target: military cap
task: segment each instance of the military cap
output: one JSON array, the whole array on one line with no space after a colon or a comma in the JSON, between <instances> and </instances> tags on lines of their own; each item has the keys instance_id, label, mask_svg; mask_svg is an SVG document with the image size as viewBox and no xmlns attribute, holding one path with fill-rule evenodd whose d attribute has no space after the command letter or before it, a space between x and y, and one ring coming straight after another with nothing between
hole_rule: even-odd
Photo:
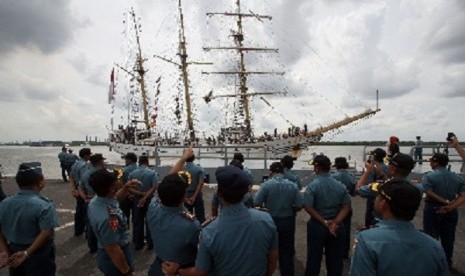
<instances>
[{"instance_id":1,"label":"military cap","mask_svg":"<svg viewBox=\"0 0 465 276\"><path fill-rule=\"evenodd\" d=\"M37 178L43 176L42 172L41 163L39 162L30 162L28 163L24 163L20 164L16 177L17 179L20 178L26 180L32 180Z\"/></svg>"},{"instance_id":2,"label":"military cap","mask_svg":"<svg viewBox=\"0 0 465 276\"><path fill-rule=\"evenodd\" d=\"M219 187L229 190L241 190L245 188L252 184L252 180L250 176L238 167L229 165L230 166L226 166L220 167L216 170L215 174L218 184L218 188Z\"/></svg>"},{"instance_id":3,"label":"military cap","mask_svg":"<svg viewBox=\"0 0 465 276\"><path fill-rule=\"evenodd\" d=\"M397 153L389 160L389 164L391 164L399 168L407 170L411 170L414 168L415 164L412 157L406 154L401 153Z\"/></svg>"}]
</instances>

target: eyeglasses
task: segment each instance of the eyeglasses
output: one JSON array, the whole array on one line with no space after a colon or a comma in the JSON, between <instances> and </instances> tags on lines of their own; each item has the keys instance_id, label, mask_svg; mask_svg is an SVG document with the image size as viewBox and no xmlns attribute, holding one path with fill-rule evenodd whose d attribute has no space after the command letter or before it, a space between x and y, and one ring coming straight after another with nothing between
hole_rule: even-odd
<instances>
[{"instance_id":1,"label":"eyeglasses","mask_svg":"<svg viewBox=\"0 0 465 276\"><path fill-rule=\"evenodd\" d=\"M177 173L179 177L180 177L189 185L190 185L192 181L192 177L190 173L187 171L178 171Z\"/></svg>"}]
</instances>

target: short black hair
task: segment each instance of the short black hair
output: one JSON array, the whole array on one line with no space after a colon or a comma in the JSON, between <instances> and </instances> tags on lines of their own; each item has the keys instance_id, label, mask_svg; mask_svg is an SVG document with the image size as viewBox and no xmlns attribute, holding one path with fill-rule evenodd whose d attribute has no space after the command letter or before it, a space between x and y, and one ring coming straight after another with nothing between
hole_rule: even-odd
<instances>
[{"instance_id":1,"label":"short black hair","mask_svg":"<svg viewBox=\"0 0 465 276\"><path fill-rule=\"evenodd\" d=\"M35 176L26 177L16 176L16 181L19 187L22 188L27 187L31 187L43 180L44 180L44 176L42 175L33 175Z\"/></svg>"},{"instance_id":2,"label":"short black hair","mask_svg":"<svg viewBox=\"0 0 465 276\"><path fill-rule=\"evenodd\" d=\"M383 184L379 189L379 194L386 199L389 204L391 212L395 218L402 220L410 221L414 218L415 214L419 207L421 202L421 194L419 190L407 181L400 179L393 179Z\"/></svg>"},{"instance_id":3,"label":"short black hair","mask_svg":"<svg viewBox=\"0 0 465 276\"><path fill-rule=\"evenodd\" d=\"M331 167L331 163L330 159L326 156L321 154L314 157L313 161L313 165L316 166L317 166L323 170L321 171L328 172L329 172Z\"/></svg>"},{"instance_id":4,"label":"short black hair","mask_svg":"<svg viewBox=\"0 0 465 276\"><path fill-rule=\"evenodd\" d=\"M176 173L172 173L174 174L167 175L162 181L159 185L157 189L158 195L162 204L171 207L175 207L182 203L186 193L186 189L188 185L186 181L181 176Z\"/></svg>"},{"instance_id":5,"label":"short black hair","mask_svg":"<svg viewBox=\"0 0 465 276\"><path fill-rule=\"evenodd\" d=\"M284 171L284 167L282 163L280 162L274 162L270 165L269 169L271 172L276 173L283 173Z\"/></svg>"},{"instance_id":6,"label":"short black hair","mask_svg":"<svg viewBox=\"0 0 465 276\"><path fill-rule=\"evenodd\" d=\"M287 155L283 157L280 161L285 168L292 169L292 168L294 164L294 158L292 156L288 155Z\"/></svg>"},{"instance_id":7,"label":"short black hair","mask_svg":"<svg viewBox=\"0 0 465 276\"><path fill-rule=\"evenodd\" d=\"M235 159L233 159L230 163L229 165L238 167L238 169L239 167L242 171L244 168L242 164L239 160Z\"/></svg>"},{"instance_id":8,"label":"short black hair","mask_svg":"<svg viewBox=\"0 0 465 276\"><path fill-rule=\"evenodd\" d=\"M234 204L238 203L242 201L244 196L248 191L249 189L248 187L240 189L230 189L224 186L218 186L217 193L220 194L224 201L225 201L230 204Z\"/></svg>"},{"instance_id":9,"label":"short black hair","mask_svg":"<svg viewBox=\"0 0 465 276\"><path fill-rule=\"evenodd\" d=\"M243 197L248 191L249 187L252 183L252 178L242 170L240 168L233 166L223 166L225 167L220 167L215 171L215 175L218 183L218 188L217 193L220 194L224 201L228 203L233 204L238 203L242 201Z\"/></svg>"},{"instance_id":10,"label":"short black hair","mask_svg":"<svg viewBox=\"0 0 465 276\"><path fill-rule=\"evenodd\" d=\"M233 157L234 160L237 160L241 162L242 163L244 162L244 158L243 154L239 152L240 153L235 153Z\"/></svg>"},{"instance_id":11,"label":"short black hair","mask_svg":"<svg viewBox=\"0 0 465 276\"><path fill-rule=\"evenodd\" d=\"M20 188L24 188L31 187L37 184L44 179L40 162L29 162L25 163L20 163L19 168L15 178L17 183Z\"/></svg>"},{"instance_id":12,"label":"short black hair","mask_svg":"<svg viewBox=\"0 0 465 276\"><path fill-rule=\"evenodd\" d=\"M149 163L149 161L148 156L144 155L140 155L142 156L139 156L139 160L138 161L139 165L148 165Z\"/></svg>"},{"instance_id":13,"label":"short black hair","mask_svg":"<svg viewBox=\"0 0 465 276\"><path fill-rule=\"evenodd\" d=\"M117 180L117 174L116 172L105 169L99 169L90 175L89 183L90 185L97 195L97 196L104 197L107 195L111 188Z\"/></svg>"},{"instance_id":14,"label":"short black hair","mask_svg":"<svg viewBox=\"0 0 465 276\"><path fill-rule=\"evenodd\" d=\"M92 155L91 150L90 148L82 148L79 152L79 156L82 158L88 155L90 155L88 156Z\"/></svg>"},{"instance_id":15,"label":"short black hair","mask_svg":"<svg viewBox=\"0 0 465 276\"><path fill-rule=\"evenodd\" d=\"M195 155L193 155L187 159L186 158L186 162L193 162L195 159Z\"/></svg>"}]
</instances>

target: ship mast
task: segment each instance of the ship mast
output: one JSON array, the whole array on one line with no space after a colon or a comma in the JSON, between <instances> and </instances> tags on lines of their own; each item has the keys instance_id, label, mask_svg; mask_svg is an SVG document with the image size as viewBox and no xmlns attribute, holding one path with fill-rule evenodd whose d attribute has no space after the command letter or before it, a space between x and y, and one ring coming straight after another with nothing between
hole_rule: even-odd
<instances>
[{"instance_id":1,"label":"ship mast","mask_svg":"<svg viewBox=\"0 0 465 276\"><path fill-rule=\"evenodd\" d=\"M118 64L115 64L116 66L131 76L134 77L139 84L141 93L141 98L144 118L143 122L145 125L147 130L151 129L150 128L148 109L147 91L146 90L145 77L144 77L147 70L144 69L144 64L145 60L142 56L142 52L140 42L140 30L136 20L136 16L135 12L132 7L129 13L132 19L134 26L136 39L137 49L137 55L135 63L133 70L129 70L123 67Z\"/></svg>"},{"instance_id":2,"label":"ship mast","mask_svg":"<svg viewBox=\"0 0 465 276\"><path fill-rule=\"evenodd\" d=\"M258 15L252 12L244 13L241 10L241 4L240 0L236 0L236 12L207 13L207 16L212 16L216 15L227 16L236 18L236 30L233 30L234 47L204 47L204 51L217 50L233 50L237 52L238 58L238 71L231 71L201 72L204 74L228 74L237 75L239 79L239 94L213 96L213 91L203 99L208 102L215 98L226 97L239 97L238 113L244 116L245 131L244 135L247 140L251 140L254 137L251 120L251 116L250 97L262 95L281 94L285 94L285 92L280 92L276 91L270 92L249 92L247 81L248 76L252 74L262 75L271 74L276 74L283 75L283 72L250 71L247 71L245 64L245 53L255 51L267 51L278 52L277 49L270 48L248 47L244 47L243 18L254 18L259 21L263 19L271 20L271 16L263 15Z\"/></svg>"},{"instance_id":3,"label":"ship mast","mask_svg":"<svg viewBox=\"0 0 465 276\"><path fill-rule=\"evenodd\" d=\"M210 65L213 63L207 62L188 62L186 57L188 57L186 44L187 44L185 35L184 22L184 17L182 7L182 1L178 0L178 8L180 24L179 29L179 37L178 54L180 58L180 64L170 59L156 55L154 56L156 57L170 63L177 65L181 71L184 89L184 93L186 109L187 122L187 126L189 133L189 138L191 142L196 140L193 118L192 106L191 97L189 89L189 80L188 67L190 64L205 65Z\"/></svg>"}]
</instances>

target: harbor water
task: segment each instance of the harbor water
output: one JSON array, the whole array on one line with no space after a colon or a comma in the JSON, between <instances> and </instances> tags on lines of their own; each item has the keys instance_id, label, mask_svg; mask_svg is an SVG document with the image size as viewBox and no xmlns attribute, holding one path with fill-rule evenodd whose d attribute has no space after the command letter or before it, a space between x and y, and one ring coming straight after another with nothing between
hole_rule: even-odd
<instances>
[{"instance_id":1,"label":"harbor water","mask_svg":"<svg viewBox=\"0 0 465 276\"><path fill-rule=\"evenodd\" d=\"M44 174L47 178L54 179L61 179L61 171L58 159L58 154L62 149L59 147L38 147L16 146L0 146L0 162L4 176L14 176L20 163L24 162L37 161L42 163ZM295 162L294 169L299 170L308 170L312 169L307 162L312 159L315 154L325 154L332 160L338 156L342 156L348 159L350 164L358 170L362 170L364 162L364 156L368 150L372 150L372 148L366 148L363 146L314 146L304 151L300 157ZM96 146L91 148L93 153L101 153L106 158L106 162L110 164L124 165L124 161L119 153L110 150L105 146ZM247 156L244 152L246 158L244 166L253 169L262 169L277 160L247 160ZM204 167L209 168L221 166L225 163L223 159L200 159L195 161ZM413 172L424 173L431 170L428 162L423 162L422 165L417 164ZM161 158L161 166L171 166L176 162L177 158ZM455 172L460 172L462 162L451 162L451 170ZM410 147L401 147L401 152L409 153ZM78 154L80 147L72 147L73 153ZM451 155L456 154L455 150L450 150Z\"/></svg>"}]
</instances>

